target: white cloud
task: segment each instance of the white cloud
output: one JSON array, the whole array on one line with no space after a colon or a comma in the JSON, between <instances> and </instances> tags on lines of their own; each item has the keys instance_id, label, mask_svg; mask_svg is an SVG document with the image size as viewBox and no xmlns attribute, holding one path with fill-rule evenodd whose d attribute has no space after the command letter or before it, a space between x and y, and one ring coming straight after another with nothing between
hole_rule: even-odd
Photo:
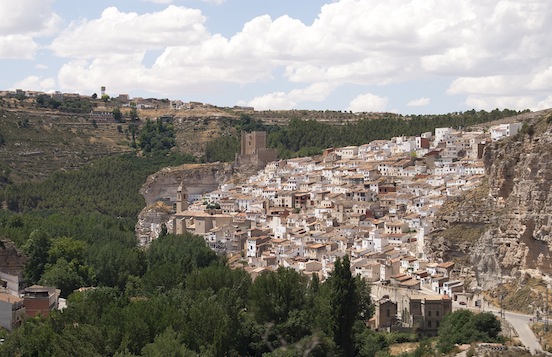
<instances>
[{"instance_id":1,"label":"white cloud","mask_svg":"<svg viewBox=\"0 0 552 357\"><path fill-rule=\"evenodd\" d=\"M523 109L543 109L543 105L547 103L552 104L542 98L552 91L552 61L548 59L542 59L544 65L527 68L525 73L474 77L459 77L453 81L447 91L450 94L462 94L467 95L465 103L469 108L483 109L506 108L522 110Z\"/></svg>"},{"instance_id":2,"label":"white cloud","mask_svg":"<svg viewBox=\"0 0 552 357\"><path fill-rule=\"evenodd\" d=\"M113 7L105 9L99 18L72 22L50 45L55 54L69 59L59 72L58 83L72 90L97 88L98 83L112 82L126 92L146 89L150 92L187 94L202 86L215 86L225 83L271 82L283 70L284 79L307 86L323 82L335 86L348 84L367 85L397 83L432 77L452 79L447 93L468 97L466 102L481 105L502 102L496 98L505 97L504 102L517 98L514 102L522 105L531 97L534 105L552 88L552 46L546 45L552 41L552 9L547 0L530 0L522 2L507 0L466 1L418 0L338 0L324 5L313 24L306 24L287 15L274 19L267 15L256 17L245 23L240 31L229 37L210 33L206 27L206 18L200 10L171 5L161 11L143 14L123 12ZM271 93L250 100L262 106L275 108L274 103L287 107L295 107L308 100L276 89ZM143 65L147 51L162 51L151 66ZM30 47L19 56L31 57L37 48ZM363 103L379 103L381 109L382 102L368 96ZM407 105L430 105L421 98ZM150 0L169 4L170 0ZM3 52L0 37L0 58ZM362 109L366 105L354 103Z\"/></svg>"},{"instance_id":3,"label":"white cloud","mask_svg":"<svg viewBox=\"0 0 552 357\"><path fill-rule=\"evenodd\" d=\"M530 110L536 109L537 104L534 97L526 96L496 96L474 95L469 95L464 103L468 106L467 107L479 110L488 110L496 108L503 109L507 108L517 110L532 109Z\"/></svg>"},{"instance_id":4,"label":"white cloud","mask_svg":"<svg viewBox=\"0 0 552 357\"><path fill-rule=\"evenodd\" d=\"M173 0L144 0L142 1L149 2L160 4L169 4L173 3Z\"/></svg>"},{"instance_id":5,"label":"white cloud","mask_svg":"<svg viewBox=\"0 0 552 357\"><path fill-rule=\"evenodd\" d=\"M275 109L286 110L295 109L297 105L297 102L284 92L276 92L256 97L252 100L247 103L248 106L251 106L258 110L266 110Z\"/></svg>"},{"instance_id":6,"label":"white cloud","mask_svg":"<svg viewBox=\"0 0 552 357\"><path fill-rule=\"evenodd\" d=\"M370 93L365 93L367 94L360 95L356 97L350 102L348 110L355 112L382 112L386 111L387 106L389 102L389 98L385 97L381 97Z\"/></svg>"},{"instance_id":7,"label":"white cloud","mask_svg":"<svg viewBox=\"0 0 552 357\"><path fill-rule=\"evenodd\" d=\"M17 35L7 35L5 36L0 36L0 58L5 59L32 59L38 46L33 40L31 36Z\"/></svg>"},{"instance_id":8,"label":"white cloud","mask_svg":"<svg viewBox=\"0 0 552 357\"><path fill-rule=\"evenodd\" d=\"M17 34L21 35L38 36L52 35L56 30L60 23L60 17L53 12L52 7L53 0L20 0L16 1L0 1L0 36Z\"/></svg>"},{"instance_id":9,"label":"white cloud","mask_svg":"<svg viewBox=\"0 0 552 357\"><path fill-rule=\"evenodd\" d=\"M20 88L26 90L36 90L46 92L53 92L57 86L55 78L47 77L49 78L44 78L37 76L29 76L14 84L14 88Z\"/></svg>"},{"instance_id":10,"label":"white cloud","mask_svg":"<svg viewBox=\"0 0 552 357\"><path fill-rule=\"evenodd\" d=\"M430 101L430 98L423 97L421 98L415 99L408 102L407 105L408 106L412 106L416 107L425 106L429 105Z\"/></svg>"},{"instance_id":11,"label":"white cloud","mask_svg":"<svg viewBox=\"0 0 552 357\"><path fill-rule=\"evenodd\" d=\"M471 95L467 97L465 104L470 108L473 108L479 110L488 110L496 108L502 109L506 108L510 109L521 110L529 109L534 111L552 108L552 95L544 96L526 96L522 95L512 96L505 95L501 96L475 95Z\"/></svg>"},{"instance_id":12,"label":"white cloud","mask_svg":"<svg viewBox=\"0 0 552 357\"><path fill-rule=\"evenodd\" d=\"M248 102L243 101L239 104L252 106L259 110L280 109L284 110L295 109L301 109L297 107L298 103L311 101L318 102L325 100L335 87L327 83L315 83L305 88L292 90L288 93L282 92L276 92L256 97Z\"/></svg>"},{"instance_id":13,"label":"white cloud","mask_svg":"<svg viewBox=\"0 0 552 357\"><path fill-rule=\"evenodd\" d=\"M171 5L162 11L140 15L136 13L124 13L113 7L108 8L103 11L100 18L95 20L85 20L79 23L74 22L53 41L51 48L58 56L78 58L89 58L109 56L115 53L122 54L133 52L143 52L147 50L162 49L175 45L186 46L199 43L208 39L207 33L203 25L205 18L199 10L184 8Z\"/></svg>"},{"instance_id":14,"label":"white cloud","mask_svg":"<svg viewBox=\"0 0 552 357\"><path fill-rule=\"evenodd\" d=\"M539 101L533 109L536 110L542 110L552 108L552 95L551 95Z\"/></svg>"},{"instance_id":15,"label":"white cloud","mask_svg":"<svg viewBox=\"0 0 552 357\"><path fill-rule=\"evenodd\" d=\"M115 54L109 57L99 58L92 61L82 60L78 60L72 61L62 66L58 74L58 82L61 88L66 90L84 93L92 93L98 91L99 86L105 86L109 89L110 93L127 93L129 88L141 87L145 88L153 81L148 72L141 64L142 56L138 54L118 55Z\"/></svg>"},{"instance_id":16,"label":"white cloud","mask_svg":"<svg viewBox=\"0 0 552 357\"><path fill-rule=\"evenodd\" d=\"M534 71L532 76L526 79L528 82L528 88L532 90L543 91L548 91L552 90L552 60L548 67L543 69Z\"/></svg>"},{"instance_id":17,"label":"white cloud","mask_svg":"<svg viewBox=\"0 0 552 357\"><path fill-rule=\"evenodd\" d=\"M32 59L34 56L39 46L35 41L35 37L47 36L52 35L56 30L60 22L60 18L52 11L52 0L21 0L17 1L4 1L0 2L0 59Z\"/></svg>"},{"instance_id":18,"label":"white cloud","mask_svg":"<svg viewBox=\"0 0 552 357\"><path fill-rule=\"evenodd\" d=\"M44 64L36 64L35 67L37 69L43 70L47 70L49 67L48 65Z\"/></svg>"}]
</instances>

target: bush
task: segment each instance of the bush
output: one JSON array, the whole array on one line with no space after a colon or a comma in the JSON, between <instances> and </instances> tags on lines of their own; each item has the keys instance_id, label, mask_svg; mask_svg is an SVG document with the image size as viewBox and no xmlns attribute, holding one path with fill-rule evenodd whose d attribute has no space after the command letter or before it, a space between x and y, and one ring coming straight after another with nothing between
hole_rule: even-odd
<instances>
[{"instance_id":1,"label":"bush","mask_svg":"<svg viewBox=\"0 0 552 357\"><path fill-rule=\"evenodd\" d=\"M447 353L453 349L455 344L466 344L478 341L481 342L497 342L499 338L499 334L501 330L500 322L492 313L488 312L475 314L468 310L458 310L444 317L438 333L439 337L437 345L440 352Z\"/></svg>"}]
</instances>

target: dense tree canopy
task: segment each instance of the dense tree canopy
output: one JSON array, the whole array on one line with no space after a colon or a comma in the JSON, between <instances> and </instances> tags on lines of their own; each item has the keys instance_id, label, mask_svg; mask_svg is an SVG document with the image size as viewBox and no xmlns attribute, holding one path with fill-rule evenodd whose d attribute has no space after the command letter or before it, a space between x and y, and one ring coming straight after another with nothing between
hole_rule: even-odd
<instances>
[{"instance_id":1,"label":"dense tree canopy","mask_svg":"<svg viewBox=\"0 0 552 357\"><path fill-rule=\"evenodd\" d=\"M62 111L76 113L89 113L92 109L92 103L88 99L84 98L77 97L65 98L59 100L47 94L39 94L36 99L36 105L40 108L58 109Z\"/></svg>"},{"instance_id":2,"label":"dense tree canopy","mask_svg":"<svg viewBox=\"0 0 552 357\"><path fill-rule=\"evenodd\" d=\"M458 310L444 317L439 330L439 338L437 347L442 352L448 352L453 349L455 344L463 344L475 342L499 342L499 334L501 330L500 321L491 312L475 313L468 310Z\"/></svg>"},{"instance_id":3,"label":"dense tree canopy","mask_svg":"<svg viewBox=\"0 0 552 357\"><path fill-rule=\"evenodd\" d=\"M337 330L332 329L326 334L326 326L337 326L343 318L333 312L332 304L341 296L353 294L354 301L359 301L357 280L343 271L324 283L306 277L291 269L284 268L262 274L252 283L249 274L242 270L231 270L223 258L216 255L209 249L202 238L187 234L183 236L168 235L155 241L145 255L146 270L128 279L125 287L100 287L70 294L67 308L44 318L27 320L20 329L11 334L0 348L0 356L25 355L43 355L41 351L59 356L85 355L156 356L171 350L170 355L235 356L272 356L309 355L318 356L345 355L346 348L336 343L339 339ZM48 247L49 261L57 260L51 274L62 280L55 282L63 288L72 285L77 276L69 270L69 258L73 262L82 259L84 245L63 237ZM353 352L368 348L351 333L349 349ZM353 322L366 318L358 315L358 305L346 318ZM328 310L331 321L314 318L315 312ZM348 263L345 258L341 266L345 270ZM49 273L45 273L42 279L50 279ZM367 328L360 327L359 333ZM66 274L57 274L58 270Z\"/></svg>"},{"instance_id":4,"label":"dense tree canopy","mask_svg":"<svg viewBox=\"0 0 552 357\"><path fill-rule=\"evenodd\" d=\"M206 144L205 157L208 162L214 162L218 161L225 162L231 161L235 159L235 154L239 153L240 149L240 141L236 137L232 136L221 136L221 137L214 139Z\"/></svg>"},{"instance_id":5,"label":"dense tree canopy","mask_svg":"<svg viewBox=\"0 0 552 357\"><path fill-rule=\"evenodd\" d=\"M0 211L0 236L9 238L26 253L29 258L25 273L29 283L45 283L62 287L63 296L68 295L75 287L93 285L114 286L124 289L131 277L142 276L146 269L145 254L138 249L134 231L137 215L145 204L139 190L148 175L162 167L191 161L190 157L179 155L156 157L137 157L129 154L95 161L80 170L55 174L43 182L24 183L19 185L9 184L0 191L1 200L6 202L9 209Z\"/></svg>"},{"instance_id":6,"label":"dense tree canopy","mask_svg":"<svg viewBox=\"0 0 552 357\"><path fill-rule=\"evenodd\" d=\"M483 123L519 114L520 112L506 109L501 111L497 109L490 112L470 110L465 112L452 113L441 115L418 115L404 116L390 113L377 118L364 118L360 117L358 121L339 126L325 123L314 120L307 120L296 118L291 119L287 125L266 125L249 115L242 115L239 119L234 121L236 132L264 131L268 132L267 145L278 150L279 157L286 158L321 154L324 149L331 147L339 147L351 145L359 145L380 139L389 139L393 137L405 135L410 136L419 135L425 132L433 132L435 128L444 127L465 128L472 125ZM239 152L239 137L224 136L212 140L207 146L206 153L206 161L230 161L234 159L234 155Z\"/></svg>"},{"instance_id":7,"label":"dense tree canopy","mask_svg":"<svg viewBox=\"0 0 552 357\"><path fill-rule=\"evenodd\" d=\"M165 153L176 145L175 134L172 124L164 123L159 119L155 122L148 119L145 124L141 129L138 138L138 145L146 154L161 153Z\"/></svg>"}]
</instances>

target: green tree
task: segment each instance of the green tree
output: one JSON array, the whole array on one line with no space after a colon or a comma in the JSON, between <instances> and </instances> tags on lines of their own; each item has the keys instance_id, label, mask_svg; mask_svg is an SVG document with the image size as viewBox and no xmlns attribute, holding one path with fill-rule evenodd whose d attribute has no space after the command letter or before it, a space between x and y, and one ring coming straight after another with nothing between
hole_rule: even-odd
<instances>
[{"instance_id":1,"label":"green tree","mask_svg":"<svg viewBox=\"0 0 552 357\"><path fill-rule=\"evenodd\" d=\"M138 121L140 119L139 116L136 106L132 106L129 113L129 117L131 121Z\"/></svg>"},{"instance_id":2,"label":"green tree","mask_svg":"<svg viewBox=\"0 0 552 357\"><path fill-rule=\"evenodd\" d=\"M249 294L250 296L250 306L259 323L263 323L272 322L278 324L286 322L292 310L298 310L304 308L306 303L306 295L307 283L306 278L302 277L296 270L281 267L275 272L266 272L257 277L251 286Z\"/></svg>"},{"instance_id":3,"label":"green tree","mask_svg":"<svg viewBox=\"0 0 552 357\"><path fill-rule=\"evenodd\" d=\"M163 237L167 235L168 233L167 225L164 222L161 226L161 230L159 234L159 237Z\"/></svg>"},{"instance_id":4,"label":"green tree","mask_svg":"<svg viewBox=\"0 0 552 357\"><path fill-rule=\"evenodd\" d=\"M24 324L11 335L0 349L0 356L4 357L19 356L36 356L43 357L57 355L63 356L68 354L61 354L61 338L55 332L49 324L39 319L28 319Z\"/></svg>"},{"instance_id":5,"label":"green tree","mask_svg":"<svg viewBox=\"0 0 552 357\"><path fill-rule=\"evenodd\" d=\"M347 255L342 259L338 258L334 265L334 271L329 279L324 285L328 284L329 292L328 300L330 313L329 319L327 322L331 329L331 333L336 344L341 351L343 356L353 356L354 350L353 327L358 316L359 312L360 297L355 279L351 274L349 257Z\"/></svg>"},{"instance_id":6,"label":"green tree","mask_svg":"<svg viewBox=\"0 0 552 357\"><path fill-rule=\"evenodd\" d=\"M209 162L213 162L217 161L226 162L232 161L235 159L235 155L240 152L240 142L236 137L232 136L223 136L216 138L206 144L205 153L206 160Z\"/></svg>"},{"instance_id":7,"label":"green tree","mask_svg":"<svg viewBox=\"0 0 552 357\"><path fill-rule=\"evenodd\" d=\"M216 253L209 248L201 237L187 233L183 235L175 235L171 234L154 240L147 252L147 271L144 279L147 287L154 290L158 290L167 291L184 282L187 275L195 269L206 267L219 261Z\"/></svg>"},{"instance_id":8,"label":"green tree","mask_svg":"<svg viewBox=\"0 0 552 357\"><path fill-rule=\"evenodd\" d=\"M124 122L122 113L118 107L112 111L114 118L116 122Z\"/></svg>"},{"instance_id":9,"label":"green tree","mask_svg":"<svg viewBox=\"0 0 552 357\"><path fill-rule=\"evenodd\" d=\"M235 292L240 299L246 300L251 283L251 279L248 273L241 269L230 269L226 264L217 264L215 265L211 265L205 268L192 271L187 277L186 282L186 289L189 291L198 291L209 290L216 294L220 289L227 288Z\"/></svg>"},{"instance_id":10,"label":"green tree","mask_svg":"<svg viewBox=\"0 0 552 357\"><path fill-rule=\"evenodd\" d=\"M164 123L158 119L155 123L148 119L142 128L138 137L138 145L144 152L151 155L156 154L165 154L169 150L176 145L175 133L173 125L169 123Z\"/></svg>"},{"instance_id":11,"label":"green tree","mask_svg":"<svg viewBox=\"0 0 552 357\"><path fill-rule=\"evenodd\" d=\"M177 333L171 328L169 328L161 334L156 336L154 342L147 345L142 349L141 355L145 357L163 357L167 356L182 357L196 357L197 353L188 349L185 345L181 343Z\"/></svg>"},{"instance_id":12,"label":"green tree","mask_svg":"<svg viewBox=\"0 0 552 357\"><path fill-rule=\"evenodd\" d=\"M485 341L494 341L498 339L501 331L501 324L499 320L493 314L489 312L474 314L471 321L475 329L479 334L478 338Z\"/></svg>"},{"instance_id":13,"label":"green tree","mask_svg":"<svg viewBox=\"0 0 552 357\"><path fill-rule=\"evenodd\" d=\"M90 248L89 257L90 263L94 268L95 277L99 285L106 286L117 287L121 289L125 289L129 279L134 276L142 276L145 271L145 252L134 246L130 246L126 243L114 241L107 241Z\"/></svg>"},{"instance_id":14,"label":"green tree","mask_svg":"<svg viewBox=\"0 0 552 357\"><path fill-rule=\"evenodd\" d=\"M389 342L382 333L378 333L372 330L368 329L363 326L363 328L358 330L355 336L356 352L356 356L363 357L371 357L375 356L379 352L384 352L388 351L389 347Z\"/></svg>"},{"instance_id":15,"label":"green tree","mask_svg":"<svg viewBox=\"0 0 552 357\"><path fill-rule=\"evenodd\" d=\"M84 254L87 247L86 242L73 239L69 237L61 237L54 240L53 241L48 252L48 259L51 264L55 263L59 258L63 258L70 262L74 261L78 264L84 264Z\"/></svg>"},{"instance_id":16,"label":"green tree","mask_svg":"<svg viewBox=\"0 0 552 357\"><path fill-rule=\"evenodd\" d=\"M496 342L499 334L501 330L500 323L494 315L488 312L475 314L468 310L461 309L454 312L444 317L438 332L439 337L437 347L442 353L448 353L453 349L455 344L465 344L477 341L484 342Z\"/></svg>"},{"instance_id":17,"label":"green tree","mask_svg":"<svg viewBox=\"0 0 552 357\"><path fill-rule=\"evenodd\" d=\"M66 298L76 289L84 285L84 279L79 274L78 269L73 262L69 263L65 258L59 258L54 265L48 264L42 277L40 280L40 284L48 286L53 286L61 289L61 297Z\"/></svg>"},{"instance_id":18,"label":"green tree","mask_svg":"<svg viewBox=\"0 0 552 357\"><path fill-rule=\"evenodd\" d=\"M31 234L24 247L24 250L27 256L27 262L25 266L25 275L27 280L30 284L37 283L40 279L44 271L49 258L50 240L50 236L46 233L39 230L34 230Z\"/></svg>"}]
</instances>

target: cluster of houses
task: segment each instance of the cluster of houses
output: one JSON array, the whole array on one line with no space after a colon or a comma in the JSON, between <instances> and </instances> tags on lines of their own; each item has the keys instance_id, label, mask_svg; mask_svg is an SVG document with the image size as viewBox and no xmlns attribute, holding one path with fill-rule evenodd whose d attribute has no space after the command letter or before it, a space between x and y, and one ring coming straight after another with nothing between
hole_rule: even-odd
<instances>
[{"instance_id":1,"label":"cluster of houses","mask_svg":"<svg viewBox=\"0 0 552 357\"><path fill-rule=\"evenodd\" d=\"M26 317L33 317L39 315L44 316L48 316L51 311L58 308L60 291L54 287L47 287L35 285L22 290L20 288L22 284L23 270L26 261L26 257L20 253L10 241L6 240L0 240L0 327L10 331L19 326Z\"/></svg>"},{"instance_id":2,"label":"cluster of houses","mask_svg":"<svg viewBox=\"0 0 552 357\"><path fill-rule=\"evenodd\" d=\"M193 101L187 102L180 100L174 100L136 97L130 98L129 94L121 94L110 98L110 109L117 108L128 108L133 107L140 110L157 110L159 109L168 111L166 115L162 119L167 120L170 116L171 120L174 116L170 111L179 110L190 110L200 108L213 108L214 106L210 104ZM78 93L63 93L59 91L55 91L51 93L47 93L40 91L26 91L21 89L0 91L0 98L35 99L41 95L47 95L54 99L61 101L71 98L83 98L91 100L101 100L102 96L106 94L105 86L100 88L100 96L96 95L82 95ZM111 122L115 121L114 113L110 110L94 110L90 114L90 120L94 120L97 122ZM236 106L234 107L225 109L233 109L239 111L254 111L253 107L242 107Z\"/></svg>"},{"instance_id":3,"label":"cluster of houses","mask_svg":"<svg viewBox=\"0 0 552 357\"><path fill-rule=\"evenodd\" d=\"M389 140L379 140L363 145L326 150L320 158L307 157L273 161L241 185L227 184L220 185L218 190L202 195L187 195L185 183L178 188L175 213L168 228L178 234L189 232L202 236L213 250L228 254L233 265L248 270L253 278L267 270L273 270L280 266L292 268L306 275L318 274L321 279L328 277L337 258L350 255L352 271L371 282L399 289L432 292L434 296L419 306L432 306L439 300L441 315L449 310L449 304L465 291L463 281L453 279L454 262L429 262L424 253L424 239L431 230L434 214L447 199L477 186L486 173L482 159L483 149L491 140L489 133L457 131L451 128L437 128L434 134L428 132L416 137L396 137ZM418 322L435 333L438 323L430 315ZM503 136L515 135L514 127L502 132ZM385 326L389 321L375 324Z\"/></svg>"},{"instance_id":4,"label":"cluster of houses","mask_svg":"<svg viewBox=\"0 0 552 357\"><path fill-rule=\"evenodd\" d=\"M48 316L50 312L58 308L60 290L53 287L47 287L34 285L25 289L22 297L12 294L8 291L0 289L0 327L4 328L10 332L15 328L20 326L23 321L26 317L34 317L39 315L44 317Z\"/></svg>"}]
</instances>

